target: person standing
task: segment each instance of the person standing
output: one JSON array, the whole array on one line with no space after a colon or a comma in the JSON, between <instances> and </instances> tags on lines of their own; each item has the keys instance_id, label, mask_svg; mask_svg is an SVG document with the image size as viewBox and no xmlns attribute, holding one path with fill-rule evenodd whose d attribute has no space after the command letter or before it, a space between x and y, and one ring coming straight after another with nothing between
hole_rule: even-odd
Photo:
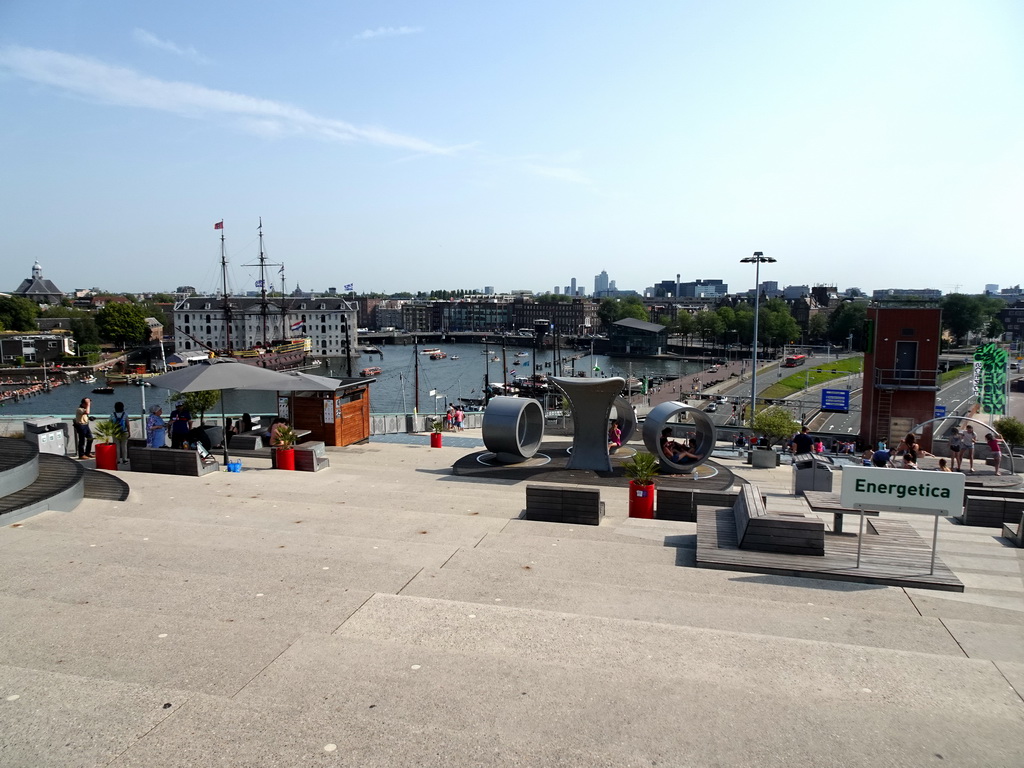
<instances>
[{"instance_id":1,"label":"person standing","mask_svg":"<svg viewBox=\"0 0 1024 768\"><path fill-rule=\"evenodd\" d=\"M175 449L182 448L192 428L192 421L190 413L183 403L177 403L170 416L171 447Z\"/></svg>"},{"instance_id":2,"label":"person standing","mask_svg":"<svg viewBox=\"0 0 1024 768\"><path fill-rule=\"evenodd\" d=\"M92 450L93 436L89 422L91 421L91 398L83 398L73 418L73 426L75 434L76 449L79 461L94 457Z\"/></svg>"},{"instance_id":3,"label":"person standing","mask_svg":"<svg viewBox=\"0 0 1024 768\"><path fill-rule=\"evenodd\" d=\"M454 416L455 420L456 430L460 432L463 431L463 424L465 415L462 407L458 406L455 410Z\"/></svg>"},{"instance_id":4,"label":"person standing","mask_svg":"<svg viewBox=\"0 0 1024 768\"><path fill-rule=\"evenodd\" d=\"M800 432L793 436L791 443L791 449L794 454L804 454L811 453L813 448L814 443L813 439L809 434L809 427L803 426Z\"/></svg>"},{"instance_id":5,"label":"person standing","mask_svg":"<svg viewBox=\"0 0 1024 768\"><path fill-rule=\"evenodd\" d=\"M991 454L994 469L994 473L997 477L1001 474L1000 470L1001 456L1001 448L999 442L1003 437L997 432L995 433L988 433L986 436L986 442Z\"/></svg>"},{"instance_id":6,"label":"person standing","mask_svg":"<svg viewBox=\"0 0 1024 768\"><path fill-rule=\"evenodd\" d=\"M119 434L115 439L118 451L118 459L119 463L128 463L128 457L127 448L130 435L130 429L128 416L123 402L116 402L113 411L110 416L110 421L121 430Z\"/></svg>"},{"instance_id":7,"label":"person standing","mask_svg":"<svg viewBox=\"0 0 1024 768\"><path fill-rule=\"evenodd\" d=\"M962 455L962 449L961 434L957 428L953 427L950 433L949 438L950 463L953 465L956 471L961 471Z\"/></svg>"},{"instance_id":8,"label":"person standing","mask_svg":"<svg viewBox=\"0 0 1024 768\"><path fill-rule=\"evenodd\" d=\"M166 425L162 416L162 409L160 405L155 404L149 407L150 413L147 419L146 425L147 439L147 447L156 448L161 448L166 446Z\"/></svg>"},{"instance_id":9,"label":"person standing","mask_svg":"<svg viewBox=\"0 0 1024 768\"><path fill-rule=\"evenodd\" d=\"M962 455L965 455L969 462L969 468L968 473L973 475L974 471L973 467L974 459L974 448L977 441L977 436L971 424L967 424L961 436L962 451Z\"/></svg>"}]
</instances>

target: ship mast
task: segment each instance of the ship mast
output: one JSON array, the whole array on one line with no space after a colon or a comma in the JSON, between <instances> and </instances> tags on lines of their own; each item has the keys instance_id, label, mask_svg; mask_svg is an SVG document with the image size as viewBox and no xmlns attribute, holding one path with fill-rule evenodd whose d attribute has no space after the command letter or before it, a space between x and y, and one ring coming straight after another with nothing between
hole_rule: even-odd
<instances>
[{"instance_id":1,"label":"ship mast","mask_svg":"<svg viewBox=\"0 0 1024 768\"><path fill-rule=\"evenodd\" d=\"M225 241L225 236L222 219L221 224L221 262L222 292L226 334L226 348L229 352L232 348L232 320L227 281L227 265Z\"/></svg>"},{"instance_id":2,"label":"ship mast","mask_svg":"<svg viewBox=\"0 0 1024 768\"><path fill-rule=\"evenodd\" d=\"M269 321L268 314L267 285L266 266L284 266L279 264L269 263L264 250L262 226L262 220L260 216L258 229L259 233L259 255L257 264L250 263L243 266L259 266L259 280L257 284L260 289L260 312L262 331L262 342L264 347L268 347L268 338L267 334ZM282 296L282 322L285 320Z\"/></svg>"},{"instance_id":3,"label":"ship mast","mask_svg":"<svg viewBox=\"0 0 1024 768\"><path fill-rule=\"evenodd\" d=\"M268 340L267 336L268 310L266 284L266 258L263 245L262 220L260 216L258 229L259 231L259 266L261 298L260 308L261 314L262 337L263 345L266 348Z\"/></svg>"}]
</instances>

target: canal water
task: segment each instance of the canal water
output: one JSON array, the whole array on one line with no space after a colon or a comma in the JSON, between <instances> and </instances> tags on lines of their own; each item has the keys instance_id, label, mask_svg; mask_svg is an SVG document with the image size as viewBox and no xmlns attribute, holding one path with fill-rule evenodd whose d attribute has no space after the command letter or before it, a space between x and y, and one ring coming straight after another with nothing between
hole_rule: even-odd
<instances>
[{"instance_id":1,"label":"canal water","mask_svg":"<svg viewBox=\"0 0 1024 768\"><path fill-rule=\"evenodd\" d=\"M484 382L499 383L514 377L531 375L535 372L558 375L560 362L561 375L614 376L641 378L645 376L681 377L699 370L700 364L678 360L610 358L578 351L562 350L561 361L554 361L551 350L542 351L538 358L529 346L508 346L504 351L497 345L446 344L439 347L448 356L434 361L419 348L418 355L413 346L385 346L381 355L366 353L353 360L353 374L359 376L362 369L373 366L381 369L370 389L371 411L375 413L411 413L416 403L417 362L419 386L419 409L422 414L444 409L444 403L456 403L462 398L480 398ZM174 407L176 394L165 389L150 386L114 385L114 394L94 394L91 389L106 384L101 374L94 384L73 383L18 401L5 401L0 408L0 418L50 416L71 417L83 397L92 397L94 415L102 418L113 410L115 402L123 401L131 414L143 413L143 405L162 404L166 415ZM275 392L230 391L225 393L225 410L229 413L271 414L276 412ZM330 359L306 372L341 378L346 376L346 360ZM211 409L210 415L220 415L220 404Z\"/></svg>"}]
</instances>

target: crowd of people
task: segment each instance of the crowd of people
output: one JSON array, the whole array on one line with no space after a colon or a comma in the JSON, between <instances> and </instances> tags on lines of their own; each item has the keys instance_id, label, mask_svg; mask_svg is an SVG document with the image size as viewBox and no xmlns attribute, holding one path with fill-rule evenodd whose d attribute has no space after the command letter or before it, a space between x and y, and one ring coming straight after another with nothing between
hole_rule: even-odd
<instances>
[{"instance_id":1,"label":"crowd of people","mask_svg":"<svg viewBox=\"0 0 1024 768\"><path fill-rule=\"evenodd\" d=\"M906 469L919 469L918 460L921 456L934 457L935 455L921 448L915 433L908 433L893 450L883 438L874 447L866 448L861 455L863 466L886 467L894 467ZM950 458L938 458L938 471L964 471L962 467L965 458L968 464L966 474L974 474L975 446L978 441L973 425L967 424L962 431L954 427L950 433L949 442ZM1002 435L994 431L986 434L985 441L988 448L995 475L1001 475L1001 447Z\"/></svg>"}]
</instances>

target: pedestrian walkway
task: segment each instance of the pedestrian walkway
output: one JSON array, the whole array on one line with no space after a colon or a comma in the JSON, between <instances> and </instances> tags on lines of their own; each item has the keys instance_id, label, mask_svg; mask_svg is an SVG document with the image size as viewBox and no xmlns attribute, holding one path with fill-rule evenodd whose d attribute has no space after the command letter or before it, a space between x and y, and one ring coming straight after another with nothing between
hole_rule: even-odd
<instances>
[{"instance_id":1,"label":"pedestrian walkway","mask_svg":"<svg viewBox=\"0 0 1024 768\"><path fill-rule=\"evenodd\" d=\"M429 448L426 433L402 444L375 438L362 445L328 449L331 467L315 474L269 470L269 459L248 459L241 473L215 473L197 479L125 473L133 492L124 502L87 499L72 513L48 512L0 530L0 718L4 766L108 766L118 768L197 766L512 766L749 765L764 768L873 768L878 765L1019 767L1024 719L1024 550L1003 546L992 532L942 523L940 554L968 588L956 594L695 568L695 524L628 518L628 487L600 486L607 513L600 527L522 521L525 481L453 476L451 465L479 448ZM789 494L791 468L753 470L737 460L727 466L765 491L774 510L803 503Z\"/></svg>"}]
</instances>

